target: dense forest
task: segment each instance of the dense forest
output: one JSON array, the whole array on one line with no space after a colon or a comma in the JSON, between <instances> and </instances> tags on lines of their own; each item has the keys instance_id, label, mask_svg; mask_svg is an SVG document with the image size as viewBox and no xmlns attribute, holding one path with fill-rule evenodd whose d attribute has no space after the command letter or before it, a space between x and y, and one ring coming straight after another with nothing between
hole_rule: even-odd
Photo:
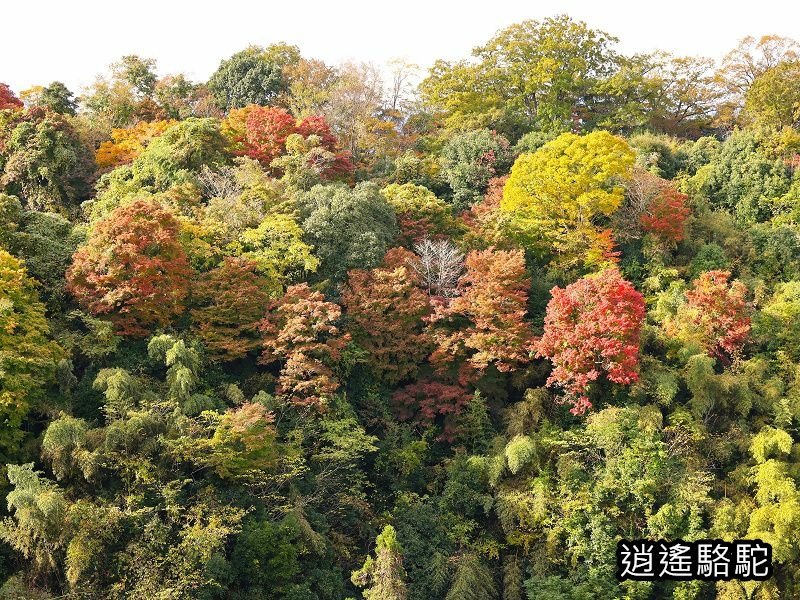
<instances>
[{"instance_id":1,"label":"dense forest","mask_svg":"<svg viewBox=\"0 0 800 600\"><path fill-rule=\"evenodd\" d=\"M326 64L287 43L251 46L224 60L206 83L159 73L155 59L124 55L77 96L58 81L22 91L0 83L0 554L0 599L400 600L789 599L800 593L800 44L778 36L745 38L725 56L622 55L616 37L565 16L510 25L458 62L438 61L425 72L407 62ZM767 581L617 581L615 554L618 539L760 539L773 546L774 575Z\"/></svg>"}]
</instances>

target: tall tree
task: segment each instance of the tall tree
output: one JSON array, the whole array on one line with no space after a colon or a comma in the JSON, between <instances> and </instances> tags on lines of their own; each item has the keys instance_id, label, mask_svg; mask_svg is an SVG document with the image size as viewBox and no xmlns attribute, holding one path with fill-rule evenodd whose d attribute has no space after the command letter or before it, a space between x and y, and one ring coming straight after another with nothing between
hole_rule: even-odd
<instances>
[{"instance_id":1,"label":"tall tree","mask_svg":"<svg viewBox=\"0 0 800 600\"><path fill-rule=\"evenodd\" d=\"M448 369L453 365L459 370L459 379L462 385L479 376L491 365L501 372L511 372L523 366L529 361L532 348L532 332L525 318L530 285L522 250L504 251L491 248L483 251L474 251L467 255L465 263L466 271L459 281L457 296L437 309L432 319L437 347L430 360L441 369Z\"/></svg>"},{"instance_id":2,"label":"tall tree","mask_svg":"<svg viewBox=\"0 0 800 600\"><path fill-rule=\"evenodd\" d=\"M486 191L490 179L506 174L512 160L511 148L507 139L495 132L484 129L458 134L448 141L442 151L442 164L444 175L453 192L453 204L459 208L466 208L482 197Z\"/></svg>"},{"instance_id":3,"label":"tall tree","mask_svg":"<svg viewBox=\"0 0 800 600\"><path fill-rule=\"evenodd\" d=\"M275 100L284 88L284 79L281 66L272 60L262 47L251 46L222 61L209 80L208 87L218 106L225 111L253 104L267 106Z\"/></svg>"},{"instance_id":4,"label":"tall tree","mask_svg":"<svg viewBox=\"0 0 800 600\"><path fill-rule=\"evenodd\" d=\"M389 250L384 260L385 266L367 270L353 270L349 272L347 285L342 297L349 323L348 329L356 342L368 352L368 360L378 375L390 386L415 376L421 363L429 351L429 341L425 333L424 318L431 311L428 297L418 286L418 276L413 268L414 254L401 248Z\"/></svg>"},{"instance_id":5,"label":"tall tree","mask_svg":"<svg viewBox=\"0 0 800 600\"><path fill-rule=\"evenodd\" d=\"M791 38L774 35L766 35L757 39L751 36L744 37L724 58L719 71L720 76L730 92L742 97L757 78L783 61L800 58L800 44Z\"/></svg>"},{"instance_id":6,"label":"tall tree","mask_svg":"<svg viewBox=\"0 0 800 600\"><path fill-rule=\"evenodd\" d=\"M451 207L432 192L423 186L410 183L403 184L390 184L380 191L395 211L400 232L399 243L406 247L410 248L426 239L440 239L455 232L457 228L456 222L453 217Z\"/></svg>"},{"instance_id":7,"label":"tall tree","mask_svg":"<svg viewBox=\"0 0 800 600\"><path fill-rule=\"evenodd\" d=\"M21 198L28 208L56 212L67 212L74 209L78 203L87 198L94 168L94 161L91 151L65 116L48 111L39 106L30 109L16 112L10 119L0 122L0 187Z\"/></svg>"},{"instance_id":8,"label":"tall tree","mask_svg":"<svg viewBox=\"0 0 800 600\"><path fill-rule=\"evenodd\" d=\"M402 549L398 541L394 527L387 525L376 539L375 558L368 557L361 569L353 572L351 579L355 585L366 588L361 592L366 600L407 600L407 594L402 556Z\"/></svg>"},{"instance_id":9,"label":"tall tree","mask_svg":"<svg viewBox=\"0 0 800 600\"><path fill-rule=\"evenodd\" d=\"M305 239L314 249L316 256L321 260L317 275L339 282L345 279L347 271L354 268L370 268L378 265L396 237L397 227L394 211L381 194L379 188L373 182L362 182L351 189L344 185L319 185L299 196L298 203L304 216L302 227L305 232Z\"/></svg>"},{"instance_id":10,"label":"tall tree","mask_svg":"<svg viewBox=\"0 0 800 600\"><path fill-rule=\"evenodd\" d=\"M437 63L421 86L424 95L430 104L444 109L451 125L458 128L464 122L477 124L473 117L478 116L482 126L490 126L509 133L537 128L561 132L570 128L578 111L587 107L590 111L597 84L614 72L618 59L612 48L617 39L604 32L590 28L584 23L562 15L540 21L528 20L501 30L486 44L475 49L473 53L477 61L476 65Z\"/></svg>"},{"instance_id":11,"label":"tall tree","mask_svg":"<svg viewBox=\"0 0 800 600\"><path fill-rule=\"evenodd\" d=\"M54 81L43 89L39 99L41 105L57 113L64 114L72 116L76 116L77 103L74 99L73 94L62 82Z\"/></svg>"},{"instance_id":12,"label":"tall tree","mask_svg":"<svg viewBox=\"0 0 800 600\"><path fill-rule=\"evenodd\" d=\"M779 130L785 127L800 128L800 60L793 60L780 63L764 72L755 79L745 94L745 112L748 118L752 119L757 125L774 130Z\"/></svg>"},{"instance_id":13,"label":"tall tree","mask_svg":"<svg viewBox=\"0 0 800 600\"><path fill-rule=\"evenodd\" d=\"M340 385L332 367L349 339L349 335L342 333L338 326L342 311L338 305L326 301L320 292L313 291L305 284L289 286L283 297L270 307L260 326L263 337L263 351L259 361L263 364L280 363L278 393L285 395L295 404L323 409Z\"/></svg>"},{"instance_id":14,"label":"tall tree","mask_svg":"<svg viewBox=\"0 0 800 600\"><path fill-rule=\"evenodd\" d=\"M223 360L231 360L240 358L260 347L259 323L263 317L264 308L269 302L270 292L275 286L256 272L257 264L247 259L226 257L221 265L201 275L193 288L193 304L192 317L198 335L209 352Z\"/></svg>"},{"instance_id":15,"label":"tall tree","mask_svg":"<svg viewBox=\"0 0 800 600\"><path fill-rule=\"evenodd\" d=\"M747 302L747 287L738 280L730 281L730 271L710 271L702 274L692 282L691 288L685 292L686 302L679 309L674 321L667 324L667 331L687 342L696 344L711 356L727 363L740 352L748 336L751 326L750 309Z\"/></svg>"},{"instance_id":16,"label":"tall tree","mask_svg":"<svg viewBox=\"0 0 800 600\"><path fill-rule=\"evenodd\" d=\"M6 458L13 454L23 436L22 422L33 403L42 398L43 391L55 374L56 364L63 354L60 349L50 338L50 328L45 315L45 308L39 300L36 290L36 282L29 278L21 262L0 247L0 451Z\"/></svg>"}]
</instances>

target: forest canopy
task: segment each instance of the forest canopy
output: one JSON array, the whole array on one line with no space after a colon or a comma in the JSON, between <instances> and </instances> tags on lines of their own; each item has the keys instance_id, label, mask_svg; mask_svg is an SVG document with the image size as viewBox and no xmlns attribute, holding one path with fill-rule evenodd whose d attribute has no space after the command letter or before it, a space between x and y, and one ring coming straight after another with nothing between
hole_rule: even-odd
<instances>
[{"instance_id":1,"label":"forest canopy","mask_svg":"<svg viewBox=\"0 0 800 600\"><path fill-rule=\"evenodd\" d=\"M437 60L427 72L400 60L382 70L371 63L328 64L285 42L246 47L222 60L206 82L160 72L156 57L122 56L77 95L58 80L20 91L0 82L0 457L0 600L40 599L301 600L584 600L589 598L771 600L800 596L800 43L780 36L747 37L721 58L622 53L615 36L563 15L509 25L459 60ZM615 545L620 540L761 540L772 545L774 573L767 581L618 581Z\"/></svg>"}]
</instances>

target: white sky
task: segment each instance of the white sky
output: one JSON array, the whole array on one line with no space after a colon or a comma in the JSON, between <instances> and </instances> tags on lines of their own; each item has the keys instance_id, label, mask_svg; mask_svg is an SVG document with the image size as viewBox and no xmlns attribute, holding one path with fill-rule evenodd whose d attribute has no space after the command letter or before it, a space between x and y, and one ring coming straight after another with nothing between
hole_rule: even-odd
<instances>
[{"instance_id":1,"label":"white sky","mask_svg":"<svg viewBox=\"0 0 800 600\"><path fill-rule=\"evenodd\" d=\"M304 56L320 58L333 65L348 59L382 63L400 56L427 68L436 58L455 59L466 57L472 48L486 41L498 29L527 18L538 19L564 13L620 38L620 50L627 53L662 49L685 55L704 55L719 59L745 35L779 34L800 40L800 2L789 0L761 0L754 2L695 0L670 0L661 2L605 0L484 0L480 2L441 0L350 1L200 0L40 0L36 3L8 0L3 2L0 32L0 80L18 92L32 85L60 80L77 93L123 54L134 54L157 59L159 75L183 72L196 81L206 80L222 59L252 43L262 45L282 40L299 46Z\"/></svg>"}]
</instances>

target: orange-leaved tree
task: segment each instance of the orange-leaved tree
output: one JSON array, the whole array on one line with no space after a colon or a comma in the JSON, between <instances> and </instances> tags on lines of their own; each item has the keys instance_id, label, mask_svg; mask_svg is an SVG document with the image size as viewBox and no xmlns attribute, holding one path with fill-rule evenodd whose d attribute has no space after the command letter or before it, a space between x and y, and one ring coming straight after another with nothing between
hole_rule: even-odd
<instances>
[{"instance_id":1,"label":"orange-leaved tree","mask_svg":"<svg viewBox=\"0 0 800 600\"><path fill-rule=\"evenodd\" d=\"M68 288L78 301L94 315L108 315L120 335L146 337L153 328L167 326L173 318L183 312L192 273L186 254L179 241L180 224L172 213L155 203L143 199L115 209L110 215L96 224L85 245L77 250L67 274Z\"/></svg>"},{"instance_id":2,"label":"orange-leaved tree","mask_svg":"<svg viewBox=\"0 0 800 600\"><path fill-rule=\"evenodd\" d=\"M387 252L384 266L368 270L358 269L350 271L342 300L347 312L349 330L356 342L369 353L368 359L376 374L388 384L394 384L416 376L420 364L431 349L425 330L424 319L431 311L428 295L419 287L419 277L413 268L414 254L402 248L393 248Z\"/></svg>"},{"instance_id":3,"label":"orange-leaved tree","mask_svg":"<svg viewBox=\"0 0 800 600\"><path fill-rule=\"evenodd\" d=\"M262 364L280 363L277 393L287 395L293 404L323 408L340 384L332 368L349 340L349 335L342 332L338 326L342 311L337 304L326 301L321 293L313 290L305 283L289 287L283 297L271 305L260 326L263 337L263 352L260 358Z\"/></svg>"},{"instance_id":4,"label":"orange-leaved tree","mask_svg":"<svg viewBox=\"0 0 800 600\"><path fill-rule=\"evenodd\" d=\"M437 344L430 361L442 371L457 367L459 380L463 385L480 376L491 365L501 372L509 372L525 365L530 361L533 337L530 325L525 319L530 282L525 266L524 253L520 250L498 250L491 248L481 251L474 251L467 255L465 263L466 271L459 281L459 295L450 301L439 305L433 318L432 334Z\"/></svg>"},{"instance_id":5,"label":"orange-leaved tree","mask_svg":"<svg viewBox=\"0 0 800 600\"><path fill-rule=\"evenodd\" d=\"M232 360L243 357L261 346L259 326L270 299L270 294L275 285L258 273L258 262L244 258L226 257L220 265L200 276L193 289L193 301L196 305L192 312L195 330L211 355L222 360Z\"/></svg>"},{"instance_id":6,"label":"orange-leaved tree","mask_svg":"<svg viewBox=\"0 0 800 600\"><path fill-rule=\"evenodd\" d=\"M685 292L686 303L680 307L674 321L667 324L667 331L686 341L692 341L700 346L708 355L718 359L726 364L739 353L747 338L751 327L750 309L746 300L747 292L746 286L738 280L730 281L730 272L715 270L703 273L692 282L692 287Z\"/></svg>"}]
</instances>

